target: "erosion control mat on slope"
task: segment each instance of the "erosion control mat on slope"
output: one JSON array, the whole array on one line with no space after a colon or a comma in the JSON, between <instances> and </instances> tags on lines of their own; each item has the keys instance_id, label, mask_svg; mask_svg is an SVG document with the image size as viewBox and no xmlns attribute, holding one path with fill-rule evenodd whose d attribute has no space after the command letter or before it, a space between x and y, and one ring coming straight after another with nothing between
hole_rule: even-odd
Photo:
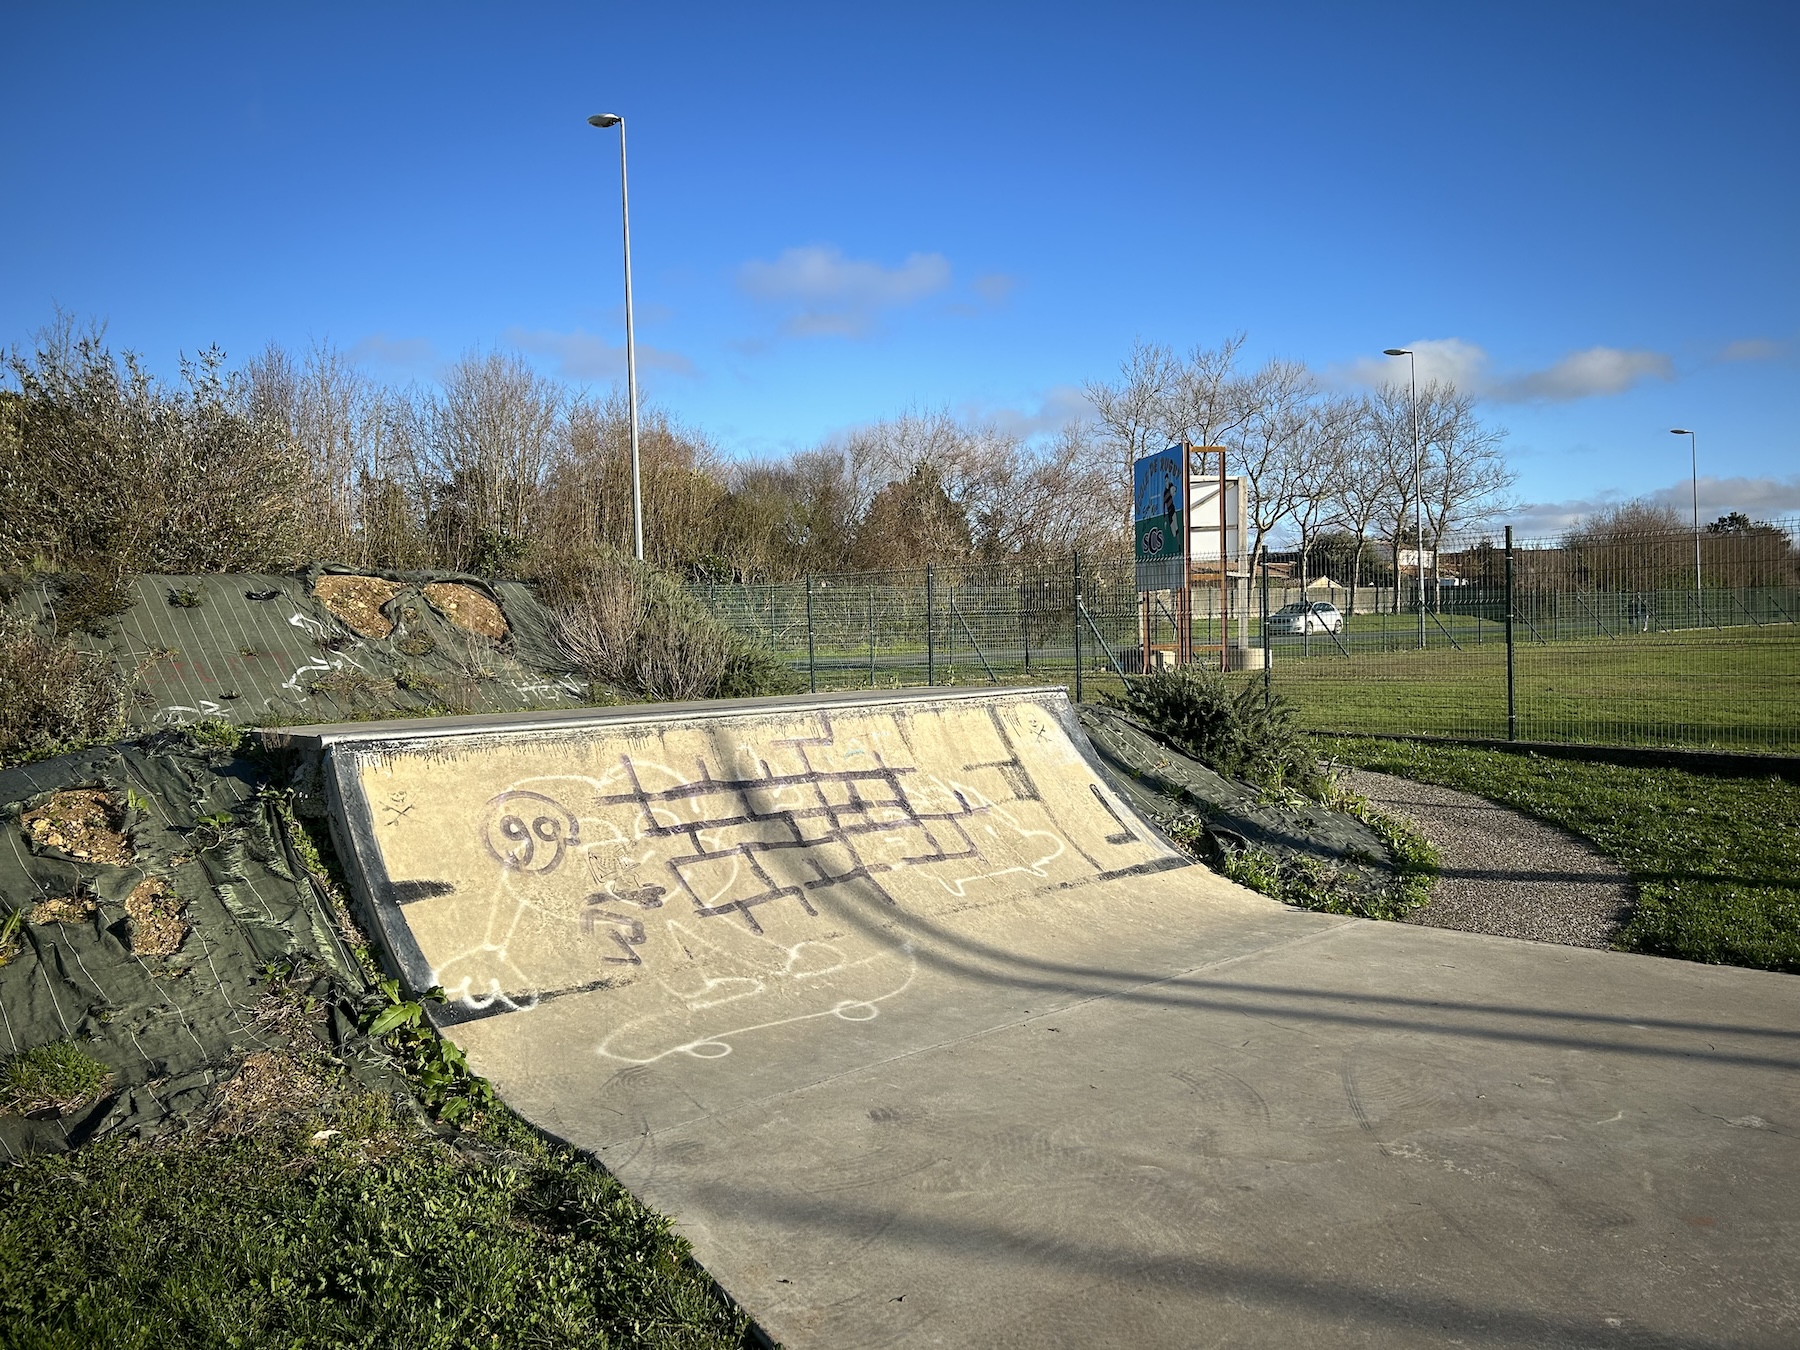
<instances>
[{"instance_id":1,"label":"erosion control mat on slope","mask_svg":"<svg viewBox=\"0 0 1800 1350\"><path fill-rule=\"evenodd\" d=\"M217 718L239 723L309 722L444 710L478 712L569 706L581 702L586 689L557 649L550 615L525 584L440 573L356 572L324 567L301 575L140 576L131 584L131 604L122 614L85 620L69 634L79 647L112 658L132 685L131 720L142 727ZM71 627L67 581L42 577L19 589L8 607L47 626Z\"/></svg>"},{"instance_id":2,"label":"erosion control mat on slope","mask_svg":"<svg viewBox=\"0 0 1800 1350\"><path fill-rule=\"evenodd\" d=\"M1391 887L1396 874L1386 845L1368 825L1350 815L1310 801L1273 799L1245 784L1229 779L1175 750L1123 713L1091 704L1080 707L1081 725L1114 781L1137 809L1166 828L1186 817L1200 821L1219 861L1219 851L1254 846L1282 860L1292 859L1328 869L1350 888L1373 894Z\"/></svg>"},{"instance_id":3,"label":"erosion control mat on slope","mask_svg":"<svg viewBox=\"0 0 1800 1350\"><path fill-rule=\"evenodd\" d=\"M318 892L291 849L272 802L257 795L257 775L248 761L198 750L177 732L136 744L98 748L0 772L0 921L20 915L0 976L0 1058L72 1040L111 1072L97 1099L64 1115L53 1109L0 1115L0 1156L67 1147L115 1133L154 1134L201 1108L213 1086L231 1077L245 1056L280 1043L256 1012L274 964L292 971L325 1012L314 1033L336 1048L354 1034L353 1008L365 985Z\"/></svg>"}]
</instances>

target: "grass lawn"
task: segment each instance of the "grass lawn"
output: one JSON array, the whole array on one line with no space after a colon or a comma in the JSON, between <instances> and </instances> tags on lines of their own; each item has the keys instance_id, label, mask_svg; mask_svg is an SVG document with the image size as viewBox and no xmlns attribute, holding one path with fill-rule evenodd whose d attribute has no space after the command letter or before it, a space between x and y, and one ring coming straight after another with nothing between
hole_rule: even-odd
<instances>
[{"instance_id":1,"label":"grass lawn","mask_svg":"<svg viewBox=\"0 0 1800 1350\"><path fill-rule=\"evenodd\" d=\"M71 1154L38 1156L0 1171L0 1346L76 1350L275 1346L340 1347L736 1347L745 1344L745 1319L724 1301L663 1220L640 1205L598 1166L544 1143L503 1111L491 1112L454 1147L390 1107L388 1098L352 1091L318 1113L270 1128L146 1145L109 1140Z\"/></svg>"},{"instance_id":2,"label":"grass lawn","mask_svg":"<svg viewBox=\"0 0 1800 1350\"><path fill-rule=\"evenodd\" d=\"M1537 643L1520 632L1515 661L1519 740L1800 752L1800 629L1790 625L1744 626ZM1347 638L1348 659L1326 635L1275 643L1272 686L1295 705L1304 725L1320 731L1507 738L1505 647L1499 625L1483 622L1478 644L1474 619L1444 616L1460 650L1433 624L1424 651L1403 644L1416 641L1416 630L1390 616L1358 615ZM999 684L1073 684L1072 646L1035 651L1032 670L1025 669L1018 648L995 648L987 654ZM868 688L871 682L865 654L819 645L817 652L819 688ZM989 685L990 675L965 640L936 652L939 685ZM885 646L879 652L875 684L889 689L925 683L923 651ZM1088 697L1119 684L1091 639L1086 646ZM804 676L807 655L803 649L784 654ZM1114 650L1123 662L1136 652L1129 646ZM1377 625L1386 617L1386 639Z\"/></svg>"},{"instance_id":3,"label":"grass lawn","mask_svg":"<svg viewBox=\"0 0 1800 1350\"><path fill-rule=\"evenodd\" d=\"M1768 750L1800 750L1800 631L1729 629L1543 644L1519 643L1516 671L1520 739ZM1306 724L1319 730L1506 737L1505 646L1488 643L1457 651L1440 640L1431 649L1325 656L1315 638L1312 658L1299 658L1291 646L1276 653L1273 687L1296 704Z\"/></svg>"},{"instance_id":4,"label":"grass lawn","mask_svg":"<svg viewBox=\"0 0 1800 1350\"><path fill-rule=\"evenodd\" d=\"M1578 834L1627 867L1637 885L1640 900L1618 943L1626 950L1698 961L1800 973L1800 787L1782 779L1718 776L1684 770L1566 760L1495 750L1355 738L1323 739L1320 750L1350 765L1457 788L1498 801Z\"/></svg>"}]
</instances>

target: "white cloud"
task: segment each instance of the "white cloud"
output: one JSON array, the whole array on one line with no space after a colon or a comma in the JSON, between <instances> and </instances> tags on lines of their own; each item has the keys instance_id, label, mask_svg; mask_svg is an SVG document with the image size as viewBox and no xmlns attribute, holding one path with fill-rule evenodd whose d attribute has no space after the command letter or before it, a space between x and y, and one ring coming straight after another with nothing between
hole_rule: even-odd
<instances>
[{"instance_id":1,"label":"white cloud","mask_svg":"<svg viewBox=\"0 0 1800 1350\"><path fill-rule=\"evenodd\" d=\"M364 338L353 345L347 355L353 363L371 362L376 364L400 367L416 367L434 364L437 359L435 347L428 338L393 338L384 333L377 333Z\"/></svg>"},{"instance_id":2,"label":"white cloud","mask_svg":"<svg viewBox=\"0 0 1800 1350\"><path fill-rule=\"evenodd\" d=\"M1769 520L1800 517L1800 477L1785 479L1739 476L1719 478L1701 476L1698 485L1700 519L1703 525L1731 512L1740 511L1754 519ZM1619 492L1604 492L1588 497L1527 504L1510 518L1520 539L1556 537L1582 520L1628 499ZM1693 510L1693 486L1687 478L1640 495L1655 505L1674 507L1684 518Z\"/></svg>"},{"instance_id":3,"label":"white cloud","mask_svg":"<svg viewBox=\"0 0 1800 1350\"><path fill-rule=\"evenodd\" d=\"M623 344L613 344L602 338L579 329L568 333L551 330L529 330L514 325L505 331L504 341L524 351L553 358L562 377L577 380L611 380L621 378L626 374L626 352ZM680 353L638 343L636 352L639 368L662 370L685 376L697 374L693 363Z\"/></svg>"},{"instance_id":4,"label":"white cloud","mask_svg":"<svg viewBox=\"0 0 1800 1350\"><path fill-rule=\"evenodd\" d=\"M1739 339L1726 345L1720 352L1720 359L1726 361L1751 361L1775 359L1783 353L1785 344L1766 338Z\"/></svg>"},{"instance_id":5,"label":"white cloud","mask_svg":"<svg viewBox=\"0 0 1800 1350\"><path fill-rule=\"evenodd\" d=\"M1093 409L1085 394L1074 386L1058 385L1045 390L1034 408L996 407L975 403L963 405L964 420L991 424L1000 432L1028 440L1036 436L1059 431L1070 422L1090 420L1093 415Z\"/></svg>"},{"instance_id":6,"label":"white cloud","mask_svg":"<svg viewBox=\"0 0 1800 1350\"><path fill-rule=\"evenodd\" d=\"M848 258L834 245L810 245L786 250L775 261L751 260L740 268L739 287L752 298L790 311L783 328L791 335L861 337L872 330L881 311L902 308L948 287L951 277L950 262L940 253L913 253L895 268L875 262Z\"/></svg>"},{"instance_id":7,"label":"white cloud","mask_svg":"<svg viewBox=\"0 0 1800 1350\"><path fill-rule=\"evenodd\" d=\"M1492 370L1490 355L1479 345L1457 338L1416 341L1413 345L1420 383L1439 381L1454 383L1461 390L1498 403L1557 402L1620 394L1647 380L1674 379L1673 361L1664 353L1599 346L1571 353L1544 369L1509 374ZM1363 384L1393 383L1406 378L1407 364L1400 358L1361 358L1342 372L1350 381Z\"/></svg>"},{"instance_id":8,"label":"white cloud","mask_svg":"<svg viewBox=\"0 0 1800 1350\"><path fill-rule=\"evenodd\" d=\"M1018 278L1002 273L991 273L976 277L970 284L973 290L986 302L996 306L1004 303L1018 286Z\"/></svg>"},{"instance_id":9,"label":"white cloud","mask_svg":"<svg viewBox=\"0 0 1800 1350\"><path fill-rule=\"evenodd\" d=\"M1548 368L1496 382L1484 395L1498 402L1565 401L1624 393L1638 383L1651 379L1668 380L1674 377L1673 363L1667 355L1650 351L1595 347L1566 356Z\"/></svg>"}]
</instances>

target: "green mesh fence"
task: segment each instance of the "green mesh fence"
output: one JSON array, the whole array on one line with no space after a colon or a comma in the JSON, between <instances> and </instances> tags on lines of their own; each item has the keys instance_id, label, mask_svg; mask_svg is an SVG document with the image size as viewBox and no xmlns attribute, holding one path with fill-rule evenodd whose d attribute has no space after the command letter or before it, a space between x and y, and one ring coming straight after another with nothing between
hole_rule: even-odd
<instances>
[{"instance_id":1,"label":"green mesh fence","mask_svg":"<svg viewBox=\"0 0 1800 1350\"><path fill-rule=\"evenodd\" d=\"M1446 539L1428 560L1423 586L1410 561L1360 578L1303 576L1297 563L1236 566L1225 595L1215 583L1193 589L1191 658L1265 684L1295 704L1305 725L1323 731L1787 752L1800 751L1800 558L1795 521L1731 533L1700 532L1697 585L1693 531L1590 542L1514 542L1510 590L1504 537ZM1152 662L1177 660L1179 599L1172 591L1140 593L1133 563L1064 557L1029 566L947 566L901 572L820 575L803 582L694 587L716 615L792 665L818 689L926 684L1060 683L1092 696ZM1301 603L1333 605L1330 622L1264 626L1262 616Z\"/></svg>"}]
</instances>

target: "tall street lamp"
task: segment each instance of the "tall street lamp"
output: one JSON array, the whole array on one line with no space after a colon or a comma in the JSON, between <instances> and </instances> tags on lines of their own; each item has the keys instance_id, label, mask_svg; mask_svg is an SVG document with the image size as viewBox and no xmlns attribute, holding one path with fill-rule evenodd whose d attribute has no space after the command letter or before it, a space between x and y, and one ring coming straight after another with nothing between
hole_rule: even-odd
<instances>
[{"instance_id":1,"label":"tall street lamp","mask_svg":"<svg viewBox=\"0 0 1800 1350\"><path fill-rule=\"evenodd\" d=\"M1684 435L1690 437L1693 517L1693 529L1696 602L1701 608L1701 616L1704 620L1701 568L1701 550L1698 511L1697 482L1697 434L1689 429L1671 429L1671 434Z\"/></svg>"},{"instance_id":2,"label":"tall street lamp","mask_svg":"<svg viewBox=\"0 0 1800 1350\"><path fill-rule=\"evenodd\" d=\"M623 245L630 452L634 541L634 557L641 562L645 557L643 513L639 444L639 432L631 273L628 190L624 117L616 114L602 113L587 118L589 125L603 129L618 125L620 133L621 193L623 225Z\"/></svg>"},{"instance_id":3,"label":"tall street lamp","mask_svg":"<svg viewBox=\"0 0 1800 1350\"><path fill-rule=\"evenodd\" d=\"M1425 616L1422 510L1422 468L1419 445L1416 381L1416 355L1411 349L1384 349L1384 355L1392 357L1406 356L1409 360L1409 401L1415 475L1415 522L1416 544L1415 560L1417 585L1418 622L1418 643L1421 650L1426 647Z\"/></svg>"}]
</instances>

